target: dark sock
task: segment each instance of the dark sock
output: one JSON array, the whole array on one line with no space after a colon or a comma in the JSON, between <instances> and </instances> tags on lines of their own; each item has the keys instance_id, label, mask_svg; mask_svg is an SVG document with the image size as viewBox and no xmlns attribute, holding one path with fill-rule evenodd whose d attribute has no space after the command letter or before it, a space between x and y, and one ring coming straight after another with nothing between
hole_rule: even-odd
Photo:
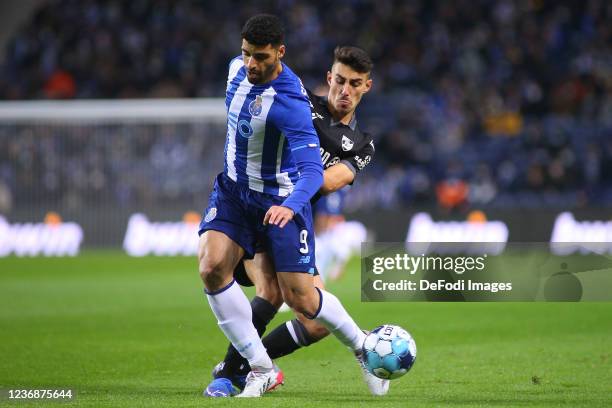
<instances>
[{"instance_id":1,"label":"dark sock","mask_svg":"<svg viewBox=\"0 0 612 408\"><path fill-rule=\"evenodd\" d=\"M265 331L268 324L273 318L277 312L277 310L269 301L257 296L251 301L252 315L252 321L260 337L262 336ZM219 373L219 377L230 377L235 374L241 375L250 372L250 367L247 360L243 358L230 342L224 361L224 364Z\"/></svg>"},{"instance_id":2,"label":"dark sock","mask_svg":"<svg viewBox=\"0 0 612 408\"><path fill-rule=\"evenodd\" d=\"M299 348L307 346L315 342L302 323L299 320L295 319L288 322L281 324L268 334L262 341L271 359L275 359L292 353ZM289 325L291 326L295 339L294 337L289 329Z\"/></svg>"},{"instance_id":3,"label":"dark sock","mask_svg":"<svg viewBox=\"0 0 612 408\"><path fill-rule=\"evenodd\" d=\"M252 321L260 337L264 334L267 326L274 317L278 311L271 303L264 299L257 296L252 299L251 306L253 313Z\"/></svg>"}]
</instances>

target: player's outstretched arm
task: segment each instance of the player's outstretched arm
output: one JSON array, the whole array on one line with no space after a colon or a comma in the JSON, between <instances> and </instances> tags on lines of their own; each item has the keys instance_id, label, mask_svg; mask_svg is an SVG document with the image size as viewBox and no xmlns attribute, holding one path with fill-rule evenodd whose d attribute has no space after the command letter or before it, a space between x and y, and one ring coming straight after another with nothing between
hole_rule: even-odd
<instances>
[{"instance_id":1,"label":"player's outstretched arm","mask_svg":"<svg viewBox=\"0 0 612 408\"><path fill-rule=\"evenodd\" d=\"M329 194L341 189L347 185L353 183L358 173L366 166L370 163L375 152L373 140L370 135L366 133L369 141L353 156L325 169L324 174L324 181L318 193L325 195Z\"/></svg>"},{"instance_id":2,"label":"player's outstretched arm","mask_svg":"<svg viewBox=\"0 0 612 408\"><path fill-rule=\"evenodd\" d=\"M281 206L273 206L269 208L264 217L263 224L266 225L271 224L276 225L282 228L293 218L319 189L323 182L323 171L318 150L313 148L317 146L306 145L293 151L294 157L300 174L300 178L296 184L293 191Z\"/></svg>"},{"instance_id":3,"label":"player's outstretched arm","mask_svg":"<svg viewBox=\"0 0 612 408\"><path fill-rule=\"evenodd\" d=\"M309 202L313 195L316 194L323 182L323 169L319 149L319 141L312 122L309 104L305 94L295 93L277 98L276 110L272 113L279 123L279 127L285 136L289 145L293 159L299 173L299 178L295 184L292 192L281 205L292 210L294 214L300 213L304 205Z\"/></svg>"},{"instance_id":4,"label":"player's outstretched arm","mask_svg":"<svg viewBox=\"0 0 612 408\"><path fill-rule=\"evenodd\" d=\"M325 170L323 176L324 176L323 183L319 191L320 194L325 195L332 193L341 189L355 180L355 172L349 168L349 166L341 162L330 167Z\"/></svg>"},{"instance_id":5,"label":"player's outstretched arm","mask_svg":"<svg viewBox=\"0 0 612 408\"><path fill-rule=\"evenodd\" d=\"M318 143L308 142L304 145L292 148L293 157L299 172L300 176L294 187L293 191L281 205L293 210L294 214L300 212L302 208L312 197L319 189L323 182L323 169L319 152Z\"/></svg>"}]
</instances>

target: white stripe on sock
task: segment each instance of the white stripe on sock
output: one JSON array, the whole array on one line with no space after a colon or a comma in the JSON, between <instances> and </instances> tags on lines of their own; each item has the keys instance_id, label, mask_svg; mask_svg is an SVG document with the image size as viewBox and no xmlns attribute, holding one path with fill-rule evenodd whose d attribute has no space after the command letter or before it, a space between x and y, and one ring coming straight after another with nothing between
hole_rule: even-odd
<instances>
[{"instance_id":1,"label":"white stripe on sock","mask_svg":"<svg viewBox=\"0 0 612 408\"><path fill-rule=\"evenodd\" d=\"M293 321L289 321L285 323L290 334L292 338L296 345L300 345L297 335L295 332L292 322Z\"/></svg>"}]
</instances>

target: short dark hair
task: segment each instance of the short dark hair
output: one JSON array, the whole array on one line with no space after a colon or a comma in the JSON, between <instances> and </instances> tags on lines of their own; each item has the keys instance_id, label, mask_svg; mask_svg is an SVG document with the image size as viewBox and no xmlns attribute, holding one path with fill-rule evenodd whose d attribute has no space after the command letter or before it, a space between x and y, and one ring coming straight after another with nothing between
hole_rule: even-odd
<instances>
[{"instance_id":1,"label":"short dark hair","mask_svg":"<svg viewBox=\"0 0 612 408\"><path fill-rule=\"evenodd\" d=\"M357 72L362 73L370 73L373 68L373 63L367 52L360 48L352 46L337 46L334 51L334 63L339 62L348 66Z\"/></svg>"},{"instance_id":2,"label":"short dark hair","mask_svg":"<svg viewBox=\"0 0 612 408\"><path fill-rule=\"evenodd\" d=\"M242 38L249 42L251 44L258 46L265 46L269 44L276 47L282 44L284 40L284 29L280 19L276 16L269 14L260 14L250 17L243 27L241 34Z\"/></svg>"}]
</instances>

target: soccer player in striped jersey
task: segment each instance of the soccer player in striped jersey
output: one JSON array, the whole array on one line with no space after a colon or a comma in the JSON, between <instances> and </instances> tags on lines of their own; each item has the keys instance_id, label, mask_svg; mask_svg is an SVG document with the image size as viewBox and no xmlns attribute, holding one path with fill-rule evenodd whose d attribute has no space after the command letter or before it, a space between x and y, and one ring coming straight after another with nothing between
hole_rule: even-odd
<instances>
[{"instance_id":1,"label":"soccer player in striped jersey","mask_svg":"<svg viewBox=\"0 0 612 408\"><path fill-rule=\"evenodd\" d=\"M321 195L332 193L353 182L357 174L370 162L374 152L374 144L370 135L360 130L355 115L355 110L363 95L368 92L372 84L370 76L372 62L366 52L356 47L337 47L334 53L334 62L327 78L330 88L326 99L308 92L312 117L321 145L320 152L325 169L323 186L310 202L315 203ZM253 323L260 335L264 332L267 325L273 318L283 300L274 272L274 266L262 247L258 249L255 259L242 262L233 274L237 282L245 286L256 285L256 296L251 303L253 314ZM263 339L263 343L272 358L277 358L291 353L299 348L316 342L329 334L327 326L298 313L296 319L279 326ZM242 389L245 376L249 371L248 362L230 345L224 360L216 366L213 372L214 379L207 388L207 396L229 396L233 392L232 383ZM376 395L384 395L388 389L388 381L378 379L365 370L362 365L365 380L371 392ZM314 282L319 289L324 289L322 278L315 271Z\"/></svg>"},{"instance_id":2,"label":"soccer player in striped jersey","mask_svg":"<svg viewBox=\"0 0 612 408\"><path fill-rule=\"evenodd\" d=\"M259 397L282 382L282 372L272 363L252 322L252 310L247 298L233 277L234 268L243 257L253 258L257 241L263 240L277 272L276 277L286 303L309 319L318 321L354 352L359 352L365 336L333 294L314 286L312 275L315 269L313 227L310 200L323 184L323 169L319 152L319 143L312 121L307 94L298 77L281 60L285 53L282 25L277 17L270 15L256 15L248 20L242 29L242 56L230 61L226 92L227 124L224 171L217 176L200 228L199 257L199 272L204 284L208 301L221 329L233 346L249 363L251 369L240 397Z\"/></svg>"}]
</instances>

